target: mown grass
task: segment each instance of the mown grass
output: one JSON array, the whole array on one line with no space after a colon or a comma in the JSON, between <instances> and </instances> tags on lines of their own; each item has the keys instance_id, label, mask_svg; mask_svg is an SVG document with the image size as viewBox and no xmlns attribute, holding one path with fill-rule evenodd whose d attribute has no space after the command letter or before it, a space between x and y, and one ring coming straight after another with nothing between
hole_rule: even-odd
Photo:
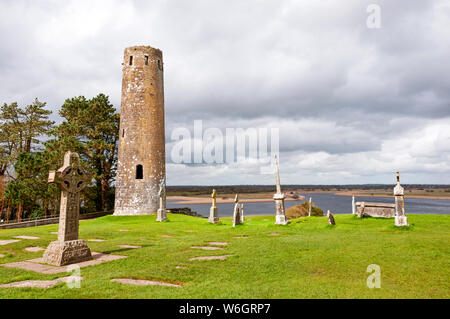
<instances>
[{"instance_id":1,"label":"mown grass","mask_svg":"<svg viewBox=\"0 0 450 319\"><path fill-rule=\"evenodd\" d=\"M154 216L127 216L121 217L107 216L93 220L80 221L80 238L107 239L103 242L88 242L92 251L123 255L127 258L80 269L83 280L79 289L70 289L63 283L50 289L30 288L0 288L0 298L448 298L450 294L450 215L408 215L408 221L412 226L407 229L394 228L392 219L357 218L351 215L335 215L337 226L328 226L326 217L297 218L288 226L273 225L273 216L248 216L245 223L232 229L231 219L223 218L220 225L208 224L206 219L169 214L169 222L157 223ZM19 261L41 256L42 252L32 253L24 251L24 247L35 246L45 247L57 237L49 232L57 231L57 224L31 228L0 230L0 240L19 235L40 236L39 240L25 240L0 247L0 254L7 255L0 259L0 263ZM69 275L65 273L48 275L12 268L0 267L0 284L22 280L48 280ZM110 282L110 278L122 278L151 279L184 284L181 288L154 286L133 286ZM381 289L369 289L365 283L369 275L366 271L369 264L378 264L381 268ZM194 245L206 245L208 241L225 241L229 243L223 251L205 251L189 248ZM190 257L224 254L234 255L225 260L199 261L188 261ZM141 245L141 249L124 249L116 246L120 244ZM165 234L175 236L171 238L160 237ZM235 236L248 236L248 238L232 238ZM184 265L187 269L175 269ZM129 229L125 233L118 229ZM268 236L277 232L279 236Z\"/></svg>"}]
</instances>

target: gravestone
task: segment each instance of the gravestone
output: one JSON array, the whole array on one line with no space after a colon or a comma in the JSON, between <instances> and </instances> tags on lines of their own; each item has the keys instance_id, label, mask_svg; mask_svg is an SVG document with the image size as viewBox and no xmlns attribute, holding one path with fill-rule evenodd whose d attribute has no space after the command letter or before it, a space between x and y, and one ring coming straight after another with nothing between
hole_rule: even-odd
<instances>
[{"instance_id":1,"label":"gravestone","mask_svg":"<svg viewBox=\"0 0 450 319\"><path fill-rule=\"evenodd\" d=\"M240 209L241 223L244 223L244 204L241 204Z\"/></svg>"},{"instance_id":2,"label":"gravestone","mask_svg":"<svg viewBox=\"0 0 450 319\"><path fill-rule=\"evenodd\" d=\"M312 207L312 199L310 196L309 200L308 215L310 217L311 217Z\"/></svg>"},{"instance_id":3,"label":"gravestone","mask_svg":"<svg viewBox=\"0 0 450 319\"><path fill-rule=\"evenodd\" d=\"M355 198L356 197L352 196L352 214L355 215L356 213L356 209Z\"/></svg>"},{"instance_id":4,"label":"gravestone","mask_svg":"<svg viewBox=\"0 0 450 319\"><path fill-rule=\"evenodd\" d=\"M276 190L277 190L276 194L274 194L273 198L275 202L276 212L276 220L275 224L279 224L284 225L289 224L289 222L286 216L285 211L285 207L284 202L285 196L281 191L280 179L279 175L278 160L276 154L275 156L275 161L276 183Z\"/></svg>"},{"instance_id":5,"label":"gravestone","mask_svg":"<svg viewBox=\"0 0 450 319\"><path fill-rule=\"evenodd\" d=\"M407 220L406 213L405 215L404 193L404 189L400 184L399 172L397 172L397 184L394 189L395 205L395 226L409 226Z\"/></svg>"},{"instance_id":6,"label":"gravestone","mask_svg":"<svg viewBox=\"0 0 450 319\"><path fill-rule=\"evenodd\" d=\"M216 203L216 199L217 193L215 189L213 189L213 191L211 195L212 200L212 204L210 208L210 215L208 221L210 223L219 223L218 210Z\"/></svg>"},{"instance_id":7,"label":"gravestone","mask_svg":"<svg viewBox=\"0 0 450 319\"><path fill-rule=\"evenodd\" d=\"M335 225L335 220L333 215L330 211L329 209L327 212L327 216L329 225Z\"/></svg>"},{"instance_id":8,"label":"gravestone","mask_svg":"<svg viewBox=\"0 0 450 319\"><path fill-rule=\"evenodd\" d=\"M167 220L166 209L166 196L165 183L165 179L163 179L160 184L158 195L159 197L159 208L157 211L157 217L156 221L161 222L165 220Z\"/></svg>"},{"instance_id":9,"label":"gravestone","mask_svg":"<svg viewBox=\"0 0 450 319\"><path fill-rule=\"evenodd\" d=\"M83 169L80 164L80 159L77 153L69 151L65 153L63 166L56 171L50 171L48 181L48 183L53 183L59 185L61 189L61 196L59 226L58 237L57 241L51 242L44 253L43 259L45 263L60 266L91 260L92 258L91 252L85 241L78 238L79 230L79 220L80 192L86 185L87 177Z\"/></svg>"},{"instance_id":10,"label":"gravestone","mask_svg":"<svg viewBox=\"0 0 450 319\"><path fill-rule=\"evenodd\" d=\"M356 202L357 211L358 213L358 217L366 217L387 218L391 218L395 216L395 205L390 203L363 202ZM364 203L364 208L363 206Z\"/></svg>"},{"instance_id":11,"label":"gravestone","mask_svg":"<svg viewBox=\"0 0 450 319\"><path fill-rule=\"evenodd\" d=\"M237 225L241 224L240 209L239 199L238 194L236 194L234 202L235 202L234 210L233 215L233 226L234 228L236 224Z\"/></svg>"}]
</instances>

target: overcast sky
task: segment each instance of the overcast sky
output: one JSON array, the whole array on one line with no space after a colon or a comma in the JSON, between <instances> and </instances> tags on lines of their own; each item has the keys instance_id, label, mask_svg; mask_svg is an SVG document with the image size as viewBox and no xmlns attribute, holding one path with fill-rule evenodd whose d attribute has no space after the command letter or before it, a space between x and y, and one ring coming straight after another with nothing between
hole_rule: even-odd
<instances>
[{"instance_id":1,"label":"overcast sky","mask_svg":"<svg viewBox=\"0 0 450 319\"><path fill-rule=\"evenodd\" d=\"M239 165L186 165L170 163L171 133L175 127L193 128L193 120L203 120L203 128L216 127L225 132L225 128L278 127L280 131L280 171L282 184L331 184L394 183L394 171L400 170L403 183L431 183L450 184L450 2L446 0L398 0L392 1L336 0L210 1L156 1L80 1L38 1L0 0L0 102L28 104L36 97L47 102L50 109L57 111L66 98L83 95L89 98L100 93L108 95L116 108L120 109L123 48L135 45L149 45L163 50L164 61L167 158L167 185L254 184L274 183L273 175L261 174L258 163ZM381 7L381 28L367 28L367 6L376 3Z\"/></svg>"}]
</instances>

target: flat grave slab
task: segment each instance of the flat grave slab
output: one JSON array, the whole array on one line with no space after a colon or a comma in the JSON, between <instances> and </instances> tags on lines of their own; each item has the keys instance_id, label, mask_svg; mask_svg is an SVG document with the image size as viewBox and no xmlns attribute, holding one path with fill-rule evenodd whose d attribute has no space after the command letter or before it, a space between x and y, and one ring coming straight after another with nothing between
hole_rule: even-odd
<instances>
[{"instance_id":1,"label":"flat grave slab","mask_svg":"<svg viewBox=\"0 0 450 319\"><path fill-rule=\"evenodd\" d=\"M211 241L213 242L208 242L209 245L224 246L229 244L226 242L221 242Z\"/></svg>"},{"instance_id":2,"label":"flat grave slab","mask_svg":"<svg viewBox=\"0 0 450 319\"><path fill-rule=\"evenodd\" d=\"M189 248L194 249L211 250L223 250L223 248L222 247L206 246L192 246Z\"/></svg>"},{"instance_id":3,"label":"flat grave slab","mask_svg":"<svg viewBox=\"0 0 450 319\"><path fill-rule=\"evenodd\" d=\"M53 287L61 282L67 282L77 280L82 280L83 278L79 276L69 276L67 277L59 278L52 280L30 280L14 282L9 283L0 285L0 288L26 288L30 287L35 288L44 288L44 289Z\"/></svg>"},{"instance_id":4,"label":"flat grave slab","mask_svg":"<svg viewBox=\"0 0 450 319\"><path fill-rule=\"evenodd\" d=\"M16 242L18 242L21 240L0 240L0 245L5 245Z\"/></svg>"},{"instance_id":5,"label":"flat grave slab","mask_svg":"<svg viewBox=\"0 0 450 319\"><path fill-rule=\"evenodd\" d=\"M8 263L4 264L0 264L0 266L12 268L17 268L30 271L33 271L45 274L55 274L59 273L66 272L69 265L65 266L56 266L45 264L43 264L44 259L42 258L38 258L17 262ZM106 254L96 252L92 252L93 259L85 262L75 263L81 268L99 264L119 259L126 258L127 256L116 255Z\"/></svg>"},{"instance_id":6,"label":"flat grave slab","mask_svg":"<svg viewBox=\"0 0 450 319\"><path fill-rule=\"evenodd\" d=\"M124 278L118 278L116 279L111 279L111 282L116 282L124 284L135 285L139 285L143 286L154 285L164 286L173 287L182 287L181 285L159 281L149 280L143 280Z\"/></svg>"},{"instance_id":7,"label":"flat grave slab","mask_svg":"<svg viewBox=\"0 0 450 319\"><path fill-rule=\"evenodd\" d=\"M23 250L25 250L29 252L36 252L45 250L44 248L40 247L27 247Z\"/></svg>"},{"instance_id":8,"label":"flat grave slab","mask_svg":"<svg viewBox=\"0 0 450 319\"><path fill-rule=\"evenodd\" d=\"M118 245L118 247L124 248L128 248L133 249L141 248L141 246L133 245Z\"/></svg>"},{"instance_id":9,"label":"flat grave slab","mask_svg":"<svg viewBox=\"0 0 450 319\"><path fill-rule=\"evenodd\" d=\"M28 240L40 239L40 237L34 236L28 236L23 235L19 236L14 236L14 238L23 239L30 239Z\"/></svg>"},{"instance_id":10,"label":"flat grave slab","mask_svg":"<svg viewBox=\"0 0 450 319\"><path fill-rule=\"evenodd\" d=\"M194 257L189 259L190 261L199 260L223 260L233 255L222 255L220 256L204 256Z\"/></svg>"}]
</instances>

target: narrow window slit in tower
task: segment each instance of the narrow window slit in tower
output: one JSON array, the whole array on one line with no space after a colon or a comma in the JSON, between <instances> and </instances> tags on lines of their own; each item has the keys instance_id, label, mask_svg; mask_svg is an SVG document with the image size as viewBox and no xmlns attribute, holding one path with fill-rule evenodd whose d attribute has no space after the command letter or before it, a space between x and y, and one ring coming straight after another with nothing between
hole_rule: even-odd
<instances>
[{"instance_id":1,"label":"narrow window slit in tower","mask_svg":"<svg viewBox=\"0 0 450 319\"><path fill-rule=\"evenodd\" d=\"M148 58L149 58L146 54L145 59L145 65L148 65Z\"/></svg>"},{"instance_id":2,"label":"narrow window slit in tower","mask_svg":"<svg viewBox=\"0 0 450 319\"><path fill-rule=\"evenodd\" d=\"M136 179L143 179L143 166L139 164L139 165L136 166Z\"/></svg>"},{"instance_id":3,"label":"narrow window slit in tower","mask_svg":"<svg viewBox=\"0 0 450 319\"><path fill-rule=\"evenodd\" d=\"M130 66L133 65L133 56L130 56L129 63Z\"/></svg>"},{"instance_id":4,"label":"narrow window slit in tower","mask_svg":"<svg viewBox=\"0 0 450 319\"><path fill-rule=\"evenodd\" d=\"M124 137L125 133L125 129L123 129L122 132L122 137Z\"/></svg>"}]
</instances>

